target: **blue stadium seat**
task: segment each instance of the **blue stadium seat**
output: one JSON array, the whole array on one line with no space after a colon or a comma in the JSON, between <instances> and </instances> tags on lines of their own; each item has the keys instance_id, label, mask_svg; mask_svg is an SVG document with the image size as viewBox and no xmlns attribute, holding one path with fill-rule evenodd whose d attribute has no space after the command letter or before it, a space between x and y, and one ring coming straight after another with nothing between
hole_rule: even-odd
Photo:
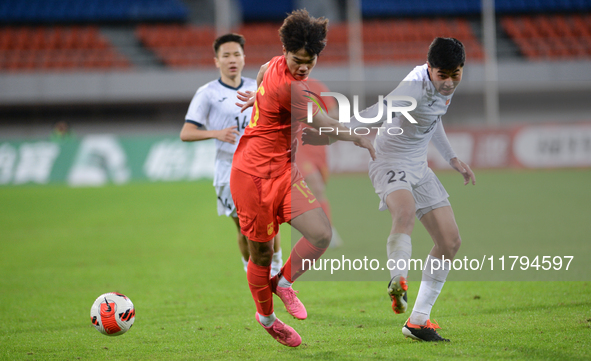
<instances>
[{"instance_id":1,"label":"blue stadium seat","mask_svg":"<svg viewBox=\"0 0 591 361\"><path fill-rule=\"evenodd\" d=\"M412 1L404 0L362 0L361 5L364 17L374 17L435 16L452 15L456 16L469 15L478 15L481 10L481 0L416 0ZM495 0L496 11L500 14L541 13L591 11L591 0Z\"/></svg>"},{"instance_id":2,"label":"blue stadium seat","mask_svg":"<svg viewBox=\"0 0 591 361\"><path fill-rule=\"evenodd\" d=\"M272 1L262 0L240 0L241 8L244 21L282 21L285 17L287 13L291 12L294 8L294 4L292 0L276 0Z\"/></svg>"},{"instance_id":3,"label":"blue stadium seat","mask_svg":"<svg viewBox=\"0 0 591 361\"><path fill-rule=\"evenodd\" d=\"M0 0L0 23L11 24L26 23L30 24L39 23L61 23L108 22L170 21L186 21L188 17L188 10L181 0L25 0Z\"/></svg>"}]
</instances>

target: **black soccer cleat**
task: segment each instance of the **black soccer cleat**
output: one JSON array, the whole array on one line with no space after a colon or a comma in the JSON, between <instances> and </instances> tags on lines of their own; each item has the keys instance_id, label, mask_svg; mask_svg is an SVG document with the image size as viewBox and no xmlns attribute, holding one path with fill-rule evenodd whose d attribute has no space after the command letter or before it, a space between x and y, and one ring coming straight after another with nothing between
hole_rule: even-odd
<instances>
[{"instance_id":1,"label":"black soccer cleat","mask_svg":"<svg viewBox=\"0 0 591 361\"><path fill-rule=\"evenodd\" d=\"M388 286L388 293L391 299L392 303L392 309L396 314L400 314L406 312L407 308L407 290L408 288L406 278L400 275L397 275L392 278Z\"/></svg>"},{"instance_id":2,"label":"black soccer cleat","mask_svg":"<svg viewBox=\"0 0 591 361\"><path fill-rule=\"evenodd\" d=\"M451 341L440 336L436 330L441 327L436 323L432 323L428 319L426 325L415 325L410 323L408 319L402 329L402 333L408 338L411 338L415 340L430 342L449 342Z\"/></svg>"}]
</instances>

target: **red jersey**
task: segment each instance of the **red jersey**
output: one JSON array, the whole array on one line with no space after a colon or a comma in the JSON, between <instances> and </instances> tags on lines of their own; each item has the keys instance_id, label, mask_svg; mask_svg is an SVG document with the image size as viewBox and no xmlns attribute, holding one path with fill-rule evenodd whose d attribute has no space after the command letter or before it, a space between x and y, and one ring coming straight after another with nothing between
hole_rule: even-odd
<instances>
[{"instance_id":1,"label":"red jersey","mask_svg":"<svg viewBox=\"0 0 591 361\"><path fill-rule=\"evenodd\" d=\"M289 71L284 55L272 58L264 75L263 80L256 93L251 120L239 142L233 160L233 167L252 175L262 178L274 178L286 172L291 171L292 141L300 126L299 120L306 119L308 102L306 97L308 88L306 81L297 81ZM314 114L318 111L318 107L313 103L312 113ZM296 93L292 95L292 89Z\"/></svg>"}]
</instances>

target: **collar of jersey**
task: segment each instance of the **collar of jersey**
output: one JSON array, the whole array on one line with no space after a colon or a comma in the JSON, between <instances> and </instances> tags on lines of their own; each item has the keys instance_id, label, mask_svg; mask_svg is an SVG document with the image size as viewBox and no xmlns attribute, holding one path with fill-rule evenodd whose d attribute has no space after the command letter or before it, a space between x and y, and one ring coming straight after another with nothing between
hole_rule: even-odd
<instances>
[{"instance_id":1,"label":"collar of jersey","mask_svg":"<svg viewBox=\"0 0 591 361\"><path fill-rule=\"evenodd\" d=\"M227 88L234 90L238 90L243 86L244 80L245 79L241 78L241 82L238 87L232 87L222 82L221 77L218 80L221 85Z\"/></svg>"}]
</instances>

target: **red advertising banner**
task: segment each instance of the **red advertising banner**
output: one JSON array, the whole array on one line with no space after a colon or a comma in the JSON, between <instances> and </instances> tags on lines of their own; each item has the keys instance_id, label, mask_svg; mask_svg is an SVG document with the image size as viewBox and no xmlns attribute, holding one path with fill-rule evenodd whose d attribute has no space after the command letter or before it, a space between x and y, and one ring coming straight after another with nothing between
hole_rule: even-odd
<instances>
[{"instance_id":1,"label":"red advertising banner","mask_svg":"<svg viewBox=\"0 0 591 361\"><path fill-rule=\"evenodd\" d=\"M527 125L495 129L457 128L447 127L446 132L449 140L458 157L475 168L552 168L575 167L591 167L591 122L587 123L563 124ZM330 168L333 173L367 172L369 158L366 151L346 143L338 142L329 147L329 160ZM431 169L447 169L451 168L443 159L432 144L429 144L428 161Z\"/></svg>"}]
</instances>

